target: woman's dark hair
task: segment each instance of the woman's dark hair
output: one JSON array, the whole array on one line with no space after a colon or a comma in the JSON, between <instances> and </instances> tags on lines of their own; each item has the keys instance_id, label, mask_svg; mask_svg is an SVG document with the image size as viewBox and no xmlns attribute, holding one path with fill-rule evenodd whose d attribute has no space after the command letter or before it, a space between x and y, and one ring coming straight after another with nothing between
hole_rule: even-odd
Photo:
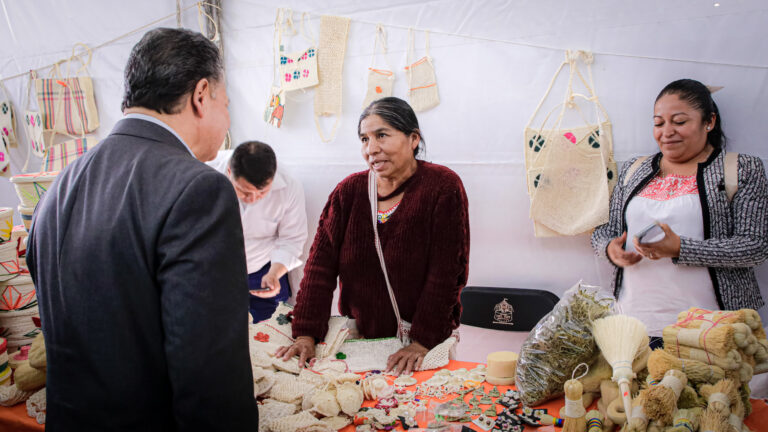
<instances>
[{"instance_id":1,"label":"woman's dark hair","mask_svg":"<svg viewBox=\"0 0 768 432\"><path fill-rule=\"evenodd\" d=\"M710 91L705 85L698 81L691 79L681 79L672 82L665 86L656 98L656 103L664 95L672 94L677 95L679 99L684 101L694 108L701 112L703 121L709 122L713 113L715 115L715 122L712 128L707 135L707 143L711 145L715 148L724 148L727 140L722 128L722 123L718 108L711 95Z\"/></svg>"},{"instance_id":2,"label":"woman's dark hair","mask_svg":"<svg viewBox=\"0 0 768 432\"><path fill-rule=\"evenodd\" d=\"M277 165L275 154L272 148L267 144L257 141L249 141L241 144L235 149L230 160L230 169L233 179L242 178L255 187L261 189L266 186L275 176Z\"/></svg>"},{"instance_id":3,"label":"woman's dark hair","mask_svg":"<svg viewBox=\"0 0 768 432\"><path fill-rule=\"evenodd\" d=\"M413 133L417 133L421 142L414 151L415 158L425 146L425 141L419 126L417 118L411 106L405 101L396 97L386 97L373 101L362 113L358 122L358 135L360 135L360 127L363 120L372 115L377 115L383 119L387 124L408 136Z\"/></svg>"},{"instance_id":4,"label":"woman's dark hair","mask_svg":"<svg viewBox=\"0 0 768 432\"><path fill-rule=\"evenodd\" d=\"M215 82L220 82L223 75L223 65L218 48L202 34L183 29L159 28L147 32L131 51L125 70L124 96L122 103L122 110L132 107L141 107L153 110L163 114L177 114L183 107L183 97L192 93L200 80L206 78Z\"/></svg>"}]
</instances>

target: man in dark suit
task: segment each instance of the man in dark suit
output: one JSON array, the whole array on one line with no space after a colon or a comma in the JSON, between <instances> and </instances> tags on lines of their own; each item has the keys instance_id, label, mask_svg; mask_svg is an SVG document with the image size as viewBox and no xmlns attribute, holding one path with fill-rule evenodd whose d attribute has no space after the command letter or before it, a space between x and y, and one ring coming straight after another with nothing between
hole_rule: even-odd
<instances>
[{"instance_id":1,"label":"man in dark suit","mask_svg":"<svg viewBox=\"0 0 768 432\"><path fill-rule=\"evenodd\" d=\"M36 210L29 238L28 265L36 286L47 353L47 431L188 431L257 431L258 418L248 348L248 288L242 229L236 196L227 178L201 162L214 158L229 126L228 101L221 58L217 47L200 34L178 29L158 29L148 32L132 50L125 72L124 117L101 144L63 170Z\"/></svg>"}]
</instances>

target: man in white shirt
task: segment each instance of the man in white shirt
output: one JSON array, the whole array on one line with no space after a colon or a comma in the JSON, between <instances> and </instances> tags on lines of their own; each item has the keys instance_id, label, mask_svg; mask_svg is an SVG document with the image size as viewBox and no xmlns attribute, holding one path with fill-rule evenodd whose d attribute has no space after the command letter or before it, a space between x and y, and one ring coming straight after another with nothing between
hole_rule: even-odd
<instances>
[{"instance_id":1,"label":"man in white shirt","mask_svg":"<svg viewBox=\"0 0 768 432\"><path fill-rule=\"evenodd\" d=\"M256 141L241 143L235 150L220 151L217 158L207 164L229 177L240 203L241 222L243 226L250 294L250 309L254 322L269 318L279 303L290 298L291 294L287 273L302 264L301 257L308 234L304 195L301 183L291 177L282 169L278 169L275 154L269 145Z\"/></svg>"}]
</instances>

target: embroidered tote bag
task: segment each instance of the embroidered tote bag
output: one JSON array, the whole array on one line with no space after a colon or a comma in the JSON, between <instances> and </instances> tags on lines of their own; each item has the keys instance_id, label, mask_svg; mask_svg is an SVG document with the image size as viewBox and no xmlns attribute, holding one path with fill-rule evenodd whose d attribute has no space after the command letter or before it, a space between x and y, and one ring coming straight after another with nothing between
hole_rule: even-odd
<instances>
[{"instance_id":1,"label":"embroidered tote bag","mask_svg":"<svg viewBox=\"0 0 768 432\"><path fill-rule=\"evenodd\" d=\"M426 55L420 59L412 63L414 56L414 31L410 29L409 34L408 64L405 68L408 81L408 86L409 90L408 94L410 105L416 112L425 111L438 105L440 101L437 86L433 63L429 53L429 31L426 31L426 38L425 47Z\"/></svg>"},{"instance_id":2,"label":"embroidered tote bag","mask_svg":"<svg viewBox=\"0 0 768 432\"><path fill-rule=\"evenodd\" d=\"M27 153L27 159L22 171L26 172L29 160L29 155L33 154L39 157L43 157L44 153L43 128L41 114L37 111L33 111L30 106L31 99L30 92L32 84L36 78L36 72L30 71L30 78L28 82L25 109L23 124L29 146L29 150Z\"/></svg>"},{"instance_id":3,"label":"embroidered tote bag","mask_svg":"<svg viewBox=\"0 0 768 432\"><path fill-rule=\"evenodd\" d=\"M335 138L341 118L342 110L342 74L350 21L350 18L335 16L323 15L321 18L318 50L319 54L318 63L319 83L315 91L314 108L314 117L317 130L323 142L330 142ZM324 116L335 116L336 118L330 135L326 136L319 119Z\"/></svg>"},{"instance_id":4,"label":"embroidered tote bag","mask_svg":"<svg viewBox=\"0 0 768 432\"><path fill-rule=\"evenodd\" d=\"M70 63L76 59L82 62L83 66L77 71L77 75L87 73L87 67L91 59L91 50L85 46L85 53L74 55L66 61L67 67L63 77L58 64L52 69L51 76L47 78L40 78L35 80L35 87L38 105L43 115L43 130L78 135L95 130L100 125L93 90L93 84L90 76L69 76ZM86 62L80 56L86 53L89 55ZM79 44L75 47L85 45Z\"/></svg>"},{"instance_id":5,"label":"embroidered tote bag","mask_svg":"<svg viewBox=\"0 0 768 432\"><path fill-rule=\"evenodd\" d=\"M15 131L16 127L15 115L14 112L12 102L4 85L0 82L0 86L4 92L0 96L0 123L0 136L5 137L6 145L10 147L15 147L17 144L17 139Z\"/></svg>"},{"instance_id":6,"label":"embroidered tote bag","mask_svg":"<svg viewBox=\"0 0 768 432\"><path fill-rule=\"evenodd\" d=\"M317 45L315 39L309 34L308 27L305 26L306 14L302 14L301 33L310 45L305 49L291 53L284 53L282 47L282 42L280 45L280 56L279 75L281 86L284 90L296 90L314 86L318 84L317 59ZM279 35L281 41L286 24L292 31L293 27L290 15L285 24L280 26Z\"/></svg>"},{"instance_id":7,"label":"embroidered tote bag","mask_svg":"<svg viewBox=\"0 0 768 432\"><path fill-rule=\"evenodd\" d=\"M389 68L387 58L386 31L382 25L378 24L376 30L376 37L374 45L374 49L368 74L367 89L362 108L365 109L374 101L386 97L392 96L395 77L393 71ZM387 65L387 69L375 69L375 61L378 45L380 45Z\"/></svg>"},{"instance_id":8,"label":"embroidered tote bag","mask_svg":"<svg viewBox=\"0 0 768 432\"><path fill-rule=\"evenodd\" d=\"M613 159L611 126L607 114L595 94L591 71L592 55L582 52L567 52L565 61L561 64L525 130L525 153L528 187L531 203L530 215L535 223L535 235L541 237L564 235L575 235L584 233L607 221L610 194L617 177L616 163ZM556 79L566 65L570 69L565 100L550 111L538 129L532 129L530 125L546 99ZM562 122L566 109L578 112L584 122L584 126L572 127L563 127ZM579 106L578 101L590 103L595 109L597 123L589 123ZM577 62L579 58L583 59L589 72L589 83L581 74ZM586 95L573 92L573 86L575 77L588 90ZM556 109L560 109L553 128L545 128L547 121Z\"/></svg>"}]
</instances>

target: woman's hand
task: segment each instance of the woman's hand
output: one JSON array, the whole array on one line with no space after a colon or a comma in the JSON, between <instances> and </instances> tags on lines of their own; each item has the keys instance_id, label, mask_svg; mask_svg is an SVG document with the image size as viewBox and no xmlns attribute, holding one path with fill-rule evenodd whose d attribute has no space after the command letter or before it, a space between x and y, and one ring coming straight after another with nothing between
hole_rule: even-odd
<instances>
[{"instance_id":1,"label":"woman's hand","mask_svg":"<svg viewBox=\"0 0 768 432\"><path fill-rule=\"evenodd\" d=\"M636 239L634 239L634 245L637 251L642 255L652 260L655 260L663 258L675 258L679 257L681 244L680 238L667 224L659 223L660 228L664 231L665 237L660 241L649 243L641 243Z\"/></svg>"},{"instance_id":2,"label":"woman's hand","mask_svg":"<svg viewBox=\"0 0 768 432\"><path fill-rule=\"evenodd\" d=\"M392 372L396 375L404 374L408 374L420 368L423 360L429 350L417 342L414 341L409 345L401 349L389 357L387 363L387 372Z\"/></svg>"},{"instance_id":3,"label":"woman's hand","mask_svg":"<svg viewBox=\"0 0 768 432\"><path fill-rule=\"evenodd\" d=\"M297 354L299 357L299 367L303 368L306 362L315 357L315 345L314 338L310 336L298 336L290 347L280 347L276 352L275 357L282 357L282 361L287 361Z\"/></svg>"},{"instance_id":4,"label":"woman's hand","mask_svg":"<svg viewBox=\"0 0 768 432\"><path fill-rule=\"evenodd\" d=\"M641 254L625 250L622 246L626 243L627 234L626 230L622 235L612 240L607 247L606 252L610 260L617 266L622 268L633 265L640 261L643 258ZM634 245L637 245L636 240Z\"/></svg>"}]
</instances>

